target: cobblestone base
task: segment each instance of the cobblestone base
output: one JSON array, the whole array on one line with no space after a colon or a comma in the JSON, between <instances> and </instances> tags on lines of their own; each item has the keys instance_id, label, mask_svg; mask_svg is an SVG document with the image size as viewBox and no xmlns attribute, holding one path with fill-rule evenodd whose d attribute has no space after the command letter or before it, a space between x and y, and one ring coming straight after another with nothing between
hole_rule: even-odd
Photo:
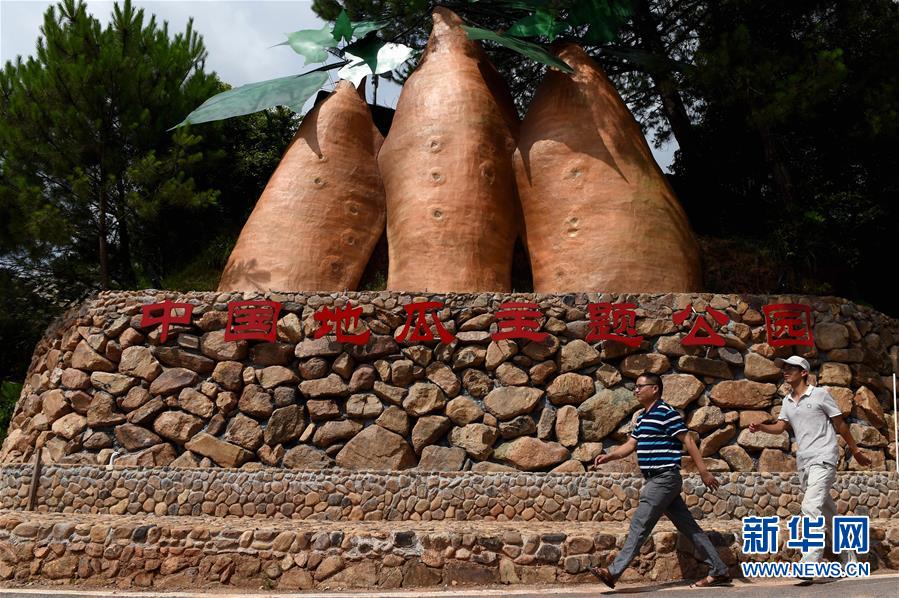
<instances>
[{"instance_id":1,"label":"cobblestone base","mask_svg":"<svg viewBox=\"0 0 899 598\"><path fill-rule=\"evenodd\" d=\"M564 474L511 472L486 474L441 472L292 471L274 468L246 471L220 469L118 468L54 465L43 467L36 505L38 511L87 514L285 518L300 520L355 521L432 521L436 520L539 521L624 521L637 506L642 477L626 474ZM801 495L799 477L793 473L729 473L717 474L723 485L716 493L707 492L697 474L684 476L684 498L697 518L738 519L746 515L787 516L798 514ZM834 490L839 512L887 519L899 513L899 474L878 472L839 472ZM0 468L0 509L26 509L33 466L16 465Z\"/></svg>"},{"instance_id":2,"label":"cobblestone base","mask_svg":"<svg viewBox=\"0 0 899 598\"><path fill-rule=\"evenodd\" d=\"M0 576L2 580L168 589L224 586L273 589L399 588L442 585L595 582L587 567L609 563L623 543L626 523L413 522L395 524L269 521L263 526L252 520L239 520L225 524L221 520L199 517L71 515L0 511ZM665 520L659 525L639 557L625 573L624 580L666 581L700 576L705 572L694 556L690 544ZM872 521L872 551L867 557L873 569L899 567L899 522L887 520ZM734 575L739 575L739 522L713 520L702 523ZM773 559L796 560L795 551L784 550Z\"/></svg>"}]
</instances>

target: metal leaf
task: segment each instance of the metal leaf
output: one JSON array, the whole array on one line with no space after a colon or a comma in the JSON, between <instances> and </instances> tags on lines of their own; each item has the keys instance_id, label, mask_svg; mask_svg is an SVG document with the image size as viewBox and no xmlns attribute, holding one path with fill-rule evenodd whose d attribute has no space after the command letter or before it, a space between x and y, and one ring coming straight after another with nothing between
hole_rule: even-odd
<instances>
[{"instance_id":1,"label":"metal leaf","mask_svg":"<svg viewBox=\"0 0 899 598\"><path fill-rule=\"evenodd\" d=\"M343 39L349 42L352 37L354 28L345 10L341 10L341 12L335 21L332 31L332 36L338 43Z\"/></svg>"},{"instance_id":2,"label":"metal leaf","mask_svg":"<svg viewBox=\"0 0 899 598\"><path fill-rule=\"evenodd\" d=\"M304 57L306 64L324 62L328 57L327 49L332 48L337 46L337 42L332 34L330 26L326 26L319 30L314 29L306 30L302 30L287 34L288 40L278 45L288 45L296 52Z\"/></svg>"},{"instance_id":3,"label":"metal leaf","mask_svg":"<svg viewBox=\"0 0 899 598\"><path fill-rule=\"evenodd\" d=\"M287 106L297 111L327 80L327 74L319 69L302 75L296 75L244 85L218 94L210 98L199 107L193 111L179 124L175 128L190 124L195 124L219 120L249 114L277 106Z\"/></svg>"},{"instance_id":4,"label":"metal leaf","mask_svg":"<svg viewBox=\"0 0 899 598\"><path fill-rule=\"evenodd\" d=\"M377 31L387 26L390 23L387 21L361 21L352 23L353 28L353 32L356 38L360 39L372 32Z\"/></svg>"},{"instance_id":5,"label":"metal leaf","mask_svg":"<svg viewBox=\"0 0 899 598\"><path fill-rule=\"evenodd\" d=\"M368 62L346 50L345 57L350 60L349 64L340 69L337 74L342 79L352 81L354 85L358 86L359 82L365 77L372 74L381 74L393 70L409 59L413 52L412 48L402 44L386 43L377 51L374 71Z\"/></svg>"},{"instance_id":6,"label":"metal leaf","mask_svg":"<svg viewBox=\"0 0 899 598\"><path fill-rule=\"evenodd\" d=\"M377 69L377 55L386 42L377 37L373 32L365 37L350 44L343 49L345 56L351 56L363 61L370 67L373 72Z\"/></svg>"},{"instance_id":7,"label":"metal leaf","mask_svg":"<svg viewBox=\"0 0 899 598\"><path fill-rule=\"evenodd\" d=\"M551 54L539 45L516 38L500 34L492 31L470 26L461 25L471 40L485 40L493 41L532 59L567 73L572 73L573 69L560 59Z\"/></svg>"}]
</instances>

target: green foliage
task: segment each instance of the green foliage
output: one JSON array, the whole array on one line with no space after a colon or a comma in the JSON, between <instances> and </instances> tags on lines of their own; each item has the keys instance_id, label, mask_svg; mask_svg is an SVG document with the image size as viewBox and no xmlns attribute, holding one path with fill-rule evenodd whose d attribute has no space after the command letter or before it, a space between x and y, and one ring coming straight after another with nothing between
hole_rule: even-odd
<instances>
[{"instance_id":1,"label":"green foliage","mask_svg":"<svg viewBox=\"0 0 899 598\"><path fill-rule=\"evenodd\" d=\"M0 381L0 444L5 440L7 433L7 429L23 386L23 384L5 380Z\"/></svg>"},{"instance_id":2,"label":"green foliage","mask_svg":"<svg viewBox=\"0 0 899 598\"><path fill-rule=\"evenodd\" d=\"M163 276L161 282L161 288L183 291L211 291L216 290L221 275L236 241L236 235L227 230L211 240L177 269L173 269L170 274Z\"/></svg>"},{"instance_id":3,"label":"green foliage","mask_svg":"<svg viewBox=\"0 0 899 598\"><path fill-rule=\"evenodd\" d=\"M45 276L41 278L33 278L20 275L7 267L0 267L0 347L0 380L10 379L21 380L29 364L36 340L40 337L44 329L60 308L47 298L54 293L53 271L43 272Z\"/></svg>"},{"instance_id":4,"label":"green foliage","mask_svg":"<svg viewBox=\"0 0 899 598\"><path fill-rule=\"evenodd\" d=\"M545 37L551 42L559 35L565 32L569 26L563 22L561 23L556 21L556 15L546 11L541 10L537 10L534 14L524 17L512 25L507 31L508 34L519 37Z\"/></svg>"},{"instance_id":5,"label":"green foliage","mask_svg":"<svg viewBox=\"0 0 899 598\"><path fill-rule=\"evenodd\" d=\"M289 109L272 109L197 128L166 129L211 95L228 88L212 73L204 73L205 48L190 24L184 33L173 35L127 3L115 6L110 24L104 28L86 10L85 4L66 1L47 11L36 56L7 63L0 75L0 380L23 380L33 349L52 318L99 288L162 288L165 283L178 288L214 288L229 248L296 130L298 121Z\"/></svg>"},{"instance_id":6,"label":"green foliage","mask_svg":"<svg viewBox=\"0 0 899 598\"><path fill-rule=\"evenodd\" d=\"M820 287L897 315L899 302L883 282L881 264L886 241L899 235L899 216L895 199L899 190L894 174L899 166L899 156L893 147L899 135L899 56L894 50L899 41L899 8L894 2L853 0L782 3L732 0L711 5L696 28L698 43L693 69L684 72L682 95L697 98L695 133L699 142L693 158L682 153L674 166L681 194L692 202L691 217L700 230L720 236L755 236L760 244L769 245L786 264L782 285L772 291Z\"/></svg>"},{"instance_id":7,"label":"green foliage","mask_svg":"<svg viewBox=\"0 0 899 598\"><path fill-rule=\"evenodd\" d=\"M128 2L115 6L110 24L105 29L87 13L85 4L67 0L47 10L36 56L6 64L0 77L0 145L3 149L0 200L24 232L14 236L19 268L37 269L50 261L71 259L96 264L88 276L79 271L75 289L131 283L134 279L130 244L138 232L137 211L148 207L143 202L200 209L214 201L216 195L196 190L192 175L204 159L201 138L187 133L172 135L166 132L166 123L172 113L186 113L186 107L220 88L217 78L200 70L207 52L189 23L185 32L170 38L166 27L157 27L154 17L145 22L143 13ZM152 169L156 174L152 181L145 174Z\"/></svg>"},{"instance_id":8,"label":"green foliage","mask_svg":"<svg viewBox=\"0 0 899 598\"><path fill-rule=\"evenodd\" d=\"M593 44L610 42L617 39L619 30L632 15L632 10L628 1L605 0L580 0L570 3L568 10L568 21L573 26L585 25L587 28L583 37L584 41Z\"/></svg>"}]
</instances>

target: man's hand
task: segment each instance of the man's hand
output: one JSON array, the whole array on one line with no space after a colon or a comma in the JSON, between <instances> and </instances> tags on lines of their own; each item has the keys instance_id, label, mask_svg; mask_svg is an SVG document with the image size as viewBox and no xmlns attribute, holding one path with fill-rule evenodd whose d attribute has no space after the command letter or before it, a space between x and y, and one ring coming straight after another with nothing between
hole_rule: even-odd
<instances>
[{"instance_id":1,"label":"man's hand","mask_svg":"<svg viewBox=\"0 0 899 598\"><path fill-rule=\"evenodd\" d=\"M750 432L754 433L758 432L762 432L770 434L778 434L782 433L788 429L788 425L786 421L782 420L778 420L774 423L750 423L749 428Z\"/></svg>"},{"instance_id":2,"label":"man's hand","mask_svg":"<svg viewBox=\"0 0 899 598\"><path fill-rule=\"evenodd\" d=\"M860 465L864 466L868 466L872 463L871 459L864 454L861 450L857 448L852 454L852 455Z\"/></svg>"},{"instance_id":3,"label":"man's hand","mask_svg":"<svg viewBox=\"0 0 899 598\"><path fill-rule=\"evenodd\" d=\"M598 467L604 463L614 460L611 454L604 453L596 456L594 462L594 467Z\"/></svg>"},{"instance_id":4,"label":"man's hand","mask_svg":"<svg viewBox=\"0 0 899 598\"><path fill-rule=\"evenodd\" d=\"M712 473L706 471L700 474L702 480L705 486L711 490L714 491L718 489L720 485L720 483L717 479Z\"/></svg>"}]
</instances>

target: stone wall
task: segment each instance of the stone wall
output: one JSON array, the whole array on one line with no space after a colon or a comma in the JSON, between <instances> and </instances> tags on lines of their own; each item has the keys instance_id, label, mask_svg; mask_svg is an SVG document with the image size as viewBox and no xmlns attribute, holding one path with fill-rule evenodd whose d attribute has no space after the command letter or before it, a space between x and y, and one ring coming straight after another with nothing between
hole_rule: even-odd
<instances>
[{"instance_id":1,"label":"stone wall","mask_svg":"<svg viewBox=\"0 0 899 598\"><path fill-rule=\"evenodd\" d=\"M626 523L558 523L434 522L396 530L396 524L271 521L261 525L255 520L220 521L187 517L105 516L0 513L0 579L10 583L112 586L122 589L148 587L160 589L239 588L292 590L301 589L389 588L496 584L597 583L587 568L608 565L624 543ZM705 573L689 542L666 520L661 521L621 581L662 582L698 578ZM798 550L783 548L776 554L746 556L741 553L739 522L720 522L703 526L733 575L740 576L740 560L798 561ZM873 570L899 567L899 523L881 519L871 525L871 551L862 557Z\"/></svg>"},{"instance_id":2,"label":"stone wall","mask_svg":"<svg viewBox=\"0 0 899 598\"><path fill-rule=\"evenodd\" d=\"M899 321L835 298L679 294L614 296L593 294L416 296L386 292L266 295L141 291L102 293L53 325L37 348L0 457L2 463L26 462L40 445L45 462L141 466L320 469L334 467L369 470L516 471L583 472L601 450L626 439L638 404L631 393L635 377L645 369L664 375L666 400L683 412L712 471L793 471L790 437L748 433L748 424L777 416L784 391L773 358L793 354L793 348L767 345L761 306L773 303L801 303L811 306L816 346L799 352L811 361L817 381L831 391L876 470L895 469L889 379L899 357ZM283 303L275 342L224 341L228 302L265 298ZM614 342L586 343L589 301L635 302L638 348ZM325 306L343 306L348 300L362 308L362 329L373 333L365 347L339 343L329 337L313 340L314 312ZM451 344L395 342L405 322L404 305L424 299L445 303L437 315L456 339ZM544 341L492 340L499 304L512 300L538 302ZM688 328L673 324L672 314L690 304L701 313L708 306L727 315L724 347L684 347L681 342ZM158 326L141 328L141 306L166 299L193 304L192 322L171 328L164 344ZM634 461L613 463L606 471L634 471ZM840 469L859 469L857 462L842 459Z\"/></svg>"},{"instance_id":3,"label":"stone wall","mask_svg":"<svg viewBox=\"0 0 899 598\"><path fill-rule=\"evenodd\" d=\"M242 517L328 521L443 521L612 522L628 520L637 506L643 477L634 474L501 472L484 474L465 472L386 472L294 471L270 468L257 471L239 471L223 469L105 468L94 466L50 465L42 470L35 508L41 512L128 515ZM750 515L787 517L798 514L802 495L798 473L728 473L720 476L721 486L715 493L707 490L697 475L684 476L684 499L698 520L735 520ZM833 490L839 514L863 514L875 519L890 519L899 511L899 476L894 472L840 472ZM31 465L11 465L0 468L0 509L25 510L33 472Z\"/></svg>"}]
</instances>

